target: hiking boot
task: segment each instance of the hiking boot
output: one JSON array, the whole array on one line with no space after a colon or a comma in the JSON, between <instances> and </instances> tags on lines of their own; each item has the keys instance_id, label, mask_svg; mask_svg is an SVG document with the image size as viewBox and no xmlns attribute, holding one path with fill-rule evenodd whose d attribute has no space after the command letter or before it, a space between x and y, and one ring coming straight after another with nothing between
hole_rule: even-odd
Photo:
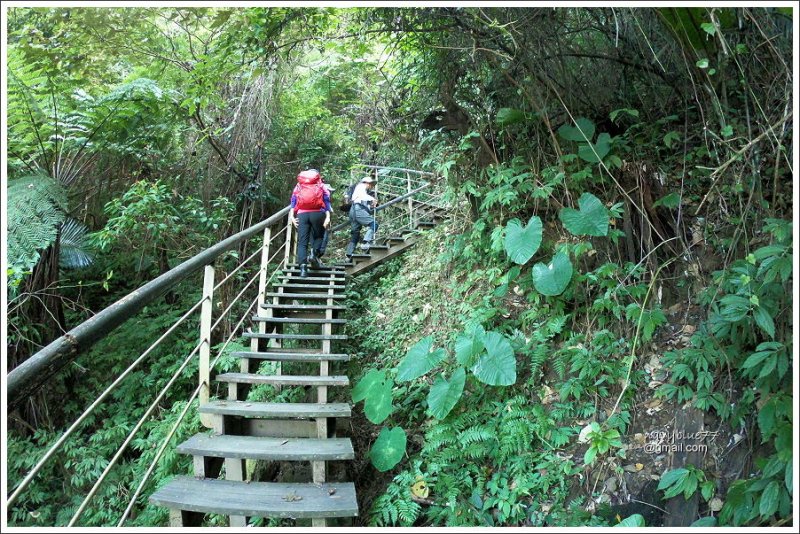
<instances>
[{"instance_id":1,"label":"hiking boot","mask_svg":"<svg viewBox=\"0 0 800 534\"><path fill-rule=\"evenodd\" d=\"M316 269L318 270L323 268L323 267L318 257L314 256L312 256L310 260L311 267L312 269Z\"/></svg>"},{"instance_id":2,"label":"hiking boot","mask_svg":"<svg viewBox=\"0 0 800 534\"><path fill-rule=\"evenodd\" d=\"M308 277L308 275L307 268L308 268L307 264L301 264L300 266L300 270L299 277L304 278Z\"/></svg>"},{"instance_id":3,"label":"hiking boot","mask_svg":"<svg viewBox=\"0 0 800 534\"><path fill-rule=\"evenodd\" d=\"M365 243L367 242L363 243L360 246L361 251L365 252L369 252L370 248L370 243Z\"/></svg>"}]
</instances>

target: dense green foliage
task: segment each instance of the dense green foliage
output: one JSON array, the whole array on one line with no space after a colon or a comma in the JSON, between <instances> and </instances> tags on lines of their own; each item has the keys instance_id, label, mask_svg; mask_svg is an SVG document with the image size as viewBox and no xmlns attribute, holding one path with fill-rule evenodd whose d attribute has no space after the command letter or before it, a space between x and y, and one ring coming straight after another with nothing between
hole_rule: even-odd
<instances>
[{"instance_id":1,"label":"dense green foliage","mask_svg":"<svg viewBox=\"0 0 800 534\"><path fill-rule=\"evenodd\" d=\"M700 499L696 525L774 526L790 521L793 498L793 249L792 12L786 8L543 8L534 7L358 8L15 8L8 10L7 282L10 368L56 337L175 264L285 206L296 171L313 166L338 187L347 183L351 166L358 162L425 169L443 177L452 217L405 256L350 284L347 351L359 357L348 369L354 388L343 397L355 403L354 436L363 524L386 526L660 525L664 520L643 481L661 498ZM196 344L196 322L188 321L112 394L9 510L10 525L65 525L129 432ZM9 414L8 487L13 488L63 430L159 335L198 301L200 282L195 278L179 286L73 362L31 400ZM197 366L193 360L145 424L80 520L84 525L115 525L195 387ZM710 449L705 465L671 465L636 450L638 435L666 427L665 415L693 409L733 445ZM147 494L174 474L189 472L191 461L168 447L126 525L162 525L167 511L147 505ZM258 387L249 399L298 400L302 389ZM240 271L223 290L222 308L253 273ZM190 409L172 444L199 429L196 410ZM229 273L251 244L220 257L217 267ZM226 335L246 311L240 304L221 323ZM649 510L625 508L628 496L653 503ZM227 344L217 370L235 365L226 353L244 347Z\"/></svg>"}]
</instances>

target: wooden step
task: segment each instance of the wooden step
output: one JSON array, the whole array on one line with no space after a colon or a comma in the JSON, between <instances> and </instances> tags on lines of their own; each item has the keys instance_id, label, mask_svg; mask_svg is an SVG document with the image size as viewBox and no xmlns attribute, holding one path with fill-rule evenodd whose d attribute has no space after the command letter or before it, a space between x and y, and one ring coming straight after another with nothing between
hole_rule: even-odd
<instances>
[{"instance_id":1,"label":"wooden step","mask_svg":"<svg viewBox=\"0 0 800 534\"><path fill-rule=\"evenodd\" d=\"M345 279L348 274L334 265L332 265L332 270L324 270L324 271L312 269L308 269L308 277L314 276L321 277L325 279L338 278ZM281 270L281 276L299 276L299 268L285 268Z\"/></svg>"},{"instance_id":2,"label":"wooden step","mask_svg":"<svg viewBox=\"0 0 800 534\"><path fill-rule=\"evenodd\" d=\"M261 305L262 308L269 309L281 309L297 311L310 311L341 310L345 310L347 306L335 305L314 305L292 304L284 303L282 304L266 303Z\"/></svg>"},{"instance_id":3,"label":"wooden step","mask_svg":"<svg viewBox=\"0 0 800 534\"><path fill-rule=\"evenodd\" d=\"M361 274L370 270L378 265L403 253L416 244L416 236L419 231L411 231L409 238L402 241L393 246L388 252L383 252L367 260L360 260L353 266L348 268L349 274L353 276Z\"/></svg>"},{"instance_id":4,"label":"wooden step","mask_svg":"<svg viewBox=\"0 0 800 534\"><path fill-rule=\"evenodd\" d=\"M354 259L365 259L373 257L369 254L359 253L355 253L350 256L350 257Z\"/></svg>"},{"instance_id":5,"label":"wooden step","mask_svg":"<svg viewBox=\"0 0 800 534\"><path fill-rule=\"evenodd\" d=\"M385 239L388 242L403 242L406 240L405 237L397 236L391 236Z\"/></svg>"},{"instance_id":6,"label":"wooden step","mask_svg":"<svg viewBox=\"0 0 800 534\"><path fill-rule=\"evenodd\" d=\"M305 438L266 438L262 437L206 434L197 434L177 447L177 452L194 456L283 461L321 461L350 460L354 459L354 450L350 439L344 438L321 439Z\"/></svg>"},{"instance_id":7,"label":"wooden step","mask_svg":"<svg viewBox=\"0 0 800 534\"><path fill-rule=\"evenodd\" d=\"M349 379L345 376L308 376L286 375L266 375L243 373L225 373L216 376L217 382L233 383L256 384L285 385L284 386L298 385L303 386L307 385L314 386L349 386Z\"/></svg>"},{"instance_id":8,"label":"wooden step","mask_svg":"<svg viewBox=\"0 0 800 534\"><path fill-rule=\"evenodd\" d=\"M343 283L346 281L345 277L325 277L309 276L305 278L302 278L296 275L282 275L279 279L284 283L311 282L326 282Z\"/></svg>"},{"instance_id":9,"label":"wooden step","mask_svg":"<svg viewBox=\"0 0 800 534\"><path fill-rule=\"evenodd\" d=\"M252 517L304 518L327 517L350 517L359 514L353 482L319 484L303 483L242 482L214 479L196 479L192 477L176 477L156 491L148 500L155 505L175 509L205 513Z\"/></svg>"},{"instance_id":10,"label":"wooden step","mask_svg":"<svg viewBox=\"0 0 800 534\"><path fill-rule=\"evenodd\" d=\"M272 287L279 288L297 288L313 290L332 290L344 289L347 287L345 285L315 284L293 283L283 283L279 284L276 284ZM297 281L303 280L302 278Z\"/></svg>"},{"instance_id":11,"label":"wooden step","mask_svg":"<svg viewBox=\"0 0 800 534\"><path fill-rule=\"evenodd\" d=\"M257 322L274 323L303 324L346 324L348 320L344 319L311 318L272 317L265 317L253 316L252 320Z\"/></svg>"},{"instance_id":12,"label":"wooden step","mask_svg":"<svg viewBox=\"0 0 800 534\"><path fill-rule=\"evenodd\" d=\"M283 270L284 274L292 277L296 280L307 280L313 277L322 278L326 281L331 281L331 280L344 282L346 278L344 271L338 271L326 273L326 272L315 271L307 270L308 276L305 278L300 277L298 269ZM337 264L337 269L340 268Z\"/></svg>"},{"instance_id":13,"label":"wooden step","mask_svg":"<svg viewBox=\"0 0 800 534\"><path fill-rule=\"evenodd\" d=\"M328 417L351 417L351 405L344 403L273 403L221 400L209 402L199 407L200 413L258 418L298 419Z\"/></svg>"},{"instance_id":14,"label":"wooden step","mask_svg":"<svg viewBox=\"0 0 800 534\"><path fill-rule=\"evenodd\" d=\"M313 294L307 293L284 293L269 292L265 293L265 297L275 297L291 299L329 299L327 298L336 299L344 299L346 295L328 295L320 293Z\"/></svg>"},{"instance_id":15,"label":"wooden step","mask_svg":"<svg viewBox=\"0 0 800 534\"><path fill-rule=\"evenodd\" d=\"M310 272L329 274L343 274L342 270L330 265L323 269L317 269L312 267L310 263L307 265L309 273ZM287 267L282 271L287 272L299 272L299 264L295 263L291 263L285 266Z\"/></svg>"},{"instance_id":16,"label":"wooden step","mask_svg":"<svg viewBox=\"0 0 800 534\"><path fill-rule=\"evenodd\" d=\"M349 338L345 335L330 335L308 334L278 334L266 333L246 332L242 335L246 338L267 339L303 340L320 340L324 341L329 340L346 340Z\"/></svg>"},{"instance_id":17,"label":"wooden step","mask_svg":"<svg viewBox=\"0 0 800 534\"><path fill-rule=\"evenodd\" d=\"M240 358L257 359L269 361L297 361L308 362L331 361L350 361L350 355L339 353L320 353L319 351L312 353L290 352L255 352L245 351L243 352L233 352L232 356Z\"/></svg>"},{"instance_id":18,"label":"wooden step","mask_svg":"<svg viewBox=\"0 0 800 534\"><path fill-rule=\"evenodd\" d=\"M370 250L387 250L391 247L388 245L374 244L376 245L371 245Z\"/></svg>"}]
</instances>

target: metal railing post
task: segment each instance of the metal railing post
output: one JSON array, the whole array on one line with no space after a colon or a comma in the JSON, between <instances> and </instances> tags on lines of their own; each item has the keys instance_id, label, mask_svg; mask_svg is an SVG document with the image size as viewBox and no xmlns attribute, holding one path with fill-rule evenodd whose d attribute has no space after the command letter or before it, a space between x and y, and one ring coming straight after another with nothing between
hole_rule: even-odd
<instances>
[{"instance_id":1,"label":"metal railing post","mask_svg":"<svg viewBox=\"0 0 800 534\"><path fill-rule=\"evenodd\" d=\"M372 245L377 241L376 231L378 220L378 214L377 210L373 210L372 217L373 215L372 236ZM378 191L378 177L379 175L378 170L376 167L374 174L375 175L374 179L375 181L374 186L373 195L376 200L376 205L377 207Z\"/></svg>"},{"instance_id":2,"label":"metal railing post","mask_svg":"<svg viewBox=\"0 0 800 534\"><path fill-rule=\"evenodd\" d=\"M408 214L409 220L409 229L413 229L414 225L413 216L413 199L409 196L407 203ZM412 188L411 178L410 177L410 173L406 171L407 190L407 194L411 192Z\"/></svg>"},{"instance_id":3,"label":"metal railing post","mask_svg":"<svg viewBox=\"0 0 800 534\"><path fill-rule=\"evenodd\" d=\"M271 227L269 227L264 230L264 244L262 249L261 264L261 268L259 280L258 307L257 314L260 316L264 316L263 311L265 310L261 307L265 302L265 295L269 259L270 245L272 236Z\"/></svg>"},{"instance_id":4,"label":"metal railing post","mask_svg":"<svg viewBox=\"0 0 800 534\"><path fill-rule=\"evenodd\" d=\"M287 227L285 240L284 263L284 268L288 268L288 266L292 249L293 230L293 226L287 217Z\"/></svg>"},{"instance_id":5,"label":"metal railing post","mask_svg":"<svg viewBox=\"0 0 800 534\"><path fill-rule=\"evenodd\" d=\"M204 273L203 296L203 303L201 307L200 330L200 339L201 345L199 351L199 382L200 388L199 401L200 407L208 403L210 396L210 368L211 330L213 307L213 301L214 279L215 273L213 265L206 265ZM201 414L200 418L203 425L209 428L213 428L212 419L209 414Z\"/></svg>"}]
</instances>

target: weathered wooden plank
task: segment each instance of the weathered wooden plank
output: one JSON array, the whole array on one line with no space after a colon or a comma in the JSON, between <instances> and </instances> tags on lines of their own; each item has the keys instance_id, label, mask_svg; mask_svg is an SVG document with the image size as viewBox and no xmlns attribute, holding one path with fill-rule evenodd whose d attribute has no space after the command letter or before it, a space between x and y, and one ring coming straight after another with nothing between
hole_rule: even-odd
<instances>
[{"instance_id":1,"label":"weathered wooden plank","mask_svg":"<svg viewBox=\"0 0 800 534\"><path fill-rule=\"evenodd\" d=\"M322 517L350 517L359 515L354 485L350 483L333 483L319 484L252 482L248 483L211 479L196 479L188 477L177 477L164 486L149 498L154 505L198 512L253 517L307 518Z\"/></svg>"},{"instance_id":2,"label":"weathered wooden plank","mask_svg":"<svg viewBox=\"0 0 800 534\"><path fill-rule=\"evenodd\" d=\"M345 335L330 335L308 334L277 334L265 333L265 334L253 332L245 332L242 336L246 338L269 339L303 340L345 340L349 337Z\"/></svg>"},{"instance_id":3,"label":"weathered wooden plank","mask_svg":"<svg viewBox=\"0 0 800 534\"><path fill-rule=\"evenodd\" d=\"M262 305L262 308L282 309L287 310L307 311L312 310L325 311L329 309L334 310L345 310L346 306L336 305L326 305L294 304L285 303L281 304L266 304Z\"/></svg>"},{"instance_id":4,"label":"weathered wooden plank","mask_svg":"<svg viewBox=\"0 0 800 534\"><path fill-rule=\"evenodd\" d=\"M287 299L344 299L346 295L329 295L322 293L288 293L268 292L265 296L271 297L275 297Z\"/></svg>"},{"instance_id":5,"label":"weathered wooden plank","mask_svg":"<svg viewBox=\"0 0 800 534\"><path fill-rule=\"evenodd\" d=\"M416 237L409 236L408 238L394 245L383 255L359 262L355 265L347 268L350 275L360 274L368 271L380 264L399 255L412 247L416 245Z\"/></svg>"},{"instance_id":6,"label":"weathered wooden plank","mask_svg":"<svg viewBox=\"0 0 800 534\"><path fill-rule=\"evenodd\" d=\"M351 417L350 404L340 403L321 404L317 403L270 403L235 401L212 401L200 408L199 412L244 417L279 418L306 418L329 417Z\"/></svg>"},{"instance_id":7,"label":"weathered wooden plank","mask_svg":"<svg viewBox=\"0 0 800 534\"><path fill-rule=\"evenodd\" d=\"M327 265L325 269L314 269L309 266L308 271L310 275L320 276L321 275L343 275L344 271L340 268L334 265ZM299 273L299 266L296 264L291 264L285 269L283 269L283 273Z\"/></svg>"},{"instance_id":8,"label":"weathered wooden plank","mask_svg":"<svg viewBox=\"0 0 800 534\"><path fill-rule=\"evenodd\" d=\"M248 373L226 373L217 375L216 380L220 382L254 384L270 384L286 386L294 385L329 386L349 386L349 380L347 376L340 375L336 376L294 375L264 375Z\"/></svg>"},{"instance_id":9,"label":"weathered wooden plank","mask_svg":"<svg viewBox=\"0 0 800 534\"><path fill-rule=\"evenodd\" d=\"M316 424L315 420L281 419L244 419L244 431L248 436L275 438L317 438Z\"/></svg>"},{"instance_id":10,"label":"weathered wooden plank","mask_svg":"<svg viewBox=\"0 0 800 534\"><path fill-rule=\"evenodd\" d=\"M303 461L351 460L355 457L351 439L343 438L324 439L308 438L272 438L245 436L197 434L177 447L178 452L195 456L206 457L270 460Z\"/></svg>"},{"instance_id":11,"label":"weathered wooden plank","mask_svg":"<svg viewBox=\"0 0 800 534\"><path fill-rule=\"evenodd\" d=\"M318 318L306 318L284 317L265 317L253 316L252 320L256 322L275 323L302 324L346 324L347 320L343 319L326 318L322 317Z\"/></svg>"},{"instance_id":12,"label":"weathered wooden plank","mask_svg":"<svg viewBox=\"0 0 800 534\"><path fill-rule=\"evenodd\" d=\"M275 353L298 354L317 354L324 353L318 348L308 348L286 347L267 347L261 352Z\"/></svg>"},{"instance_id":13,"label":"weathered wooden plank","mask_svg":"<svg viewBox=\"0 0 800 534\"><path fill-rule=\"evenodd\" d=\"M287 288L301 288L311 290L328 290L332 289L336 290L345 289L347 285L335 284L322 284L300 283L283 283L279 284L275 284L274 287Z\"/></svg>"},{"instance_id":14,"label":"weathered wooden plank","mask_svg":"<svg viewBox=\"0 0 800 534\"><path fill-rule=\"evenodd\" d=\"M293 263L289 263L285 266L287 267L284 271L299 267L299 264L295 262L291 262ZM334 270L330 267L325 268L327 269L315 269L318 270Z\"/></svg>"},{"instance_id":15,"label":"weathered wooden plank","mask_svg":"<svg viewBox=\"0 0 800 534\"><path fill-rule=\"evenodd\" d=\"M310 352L305 353L297 352L235 352L231 354L235 357L265 360L272 361L350 361L350 354L337 353L325 354L317 352L312 353Z\"/></svg>"}]
</instances>

